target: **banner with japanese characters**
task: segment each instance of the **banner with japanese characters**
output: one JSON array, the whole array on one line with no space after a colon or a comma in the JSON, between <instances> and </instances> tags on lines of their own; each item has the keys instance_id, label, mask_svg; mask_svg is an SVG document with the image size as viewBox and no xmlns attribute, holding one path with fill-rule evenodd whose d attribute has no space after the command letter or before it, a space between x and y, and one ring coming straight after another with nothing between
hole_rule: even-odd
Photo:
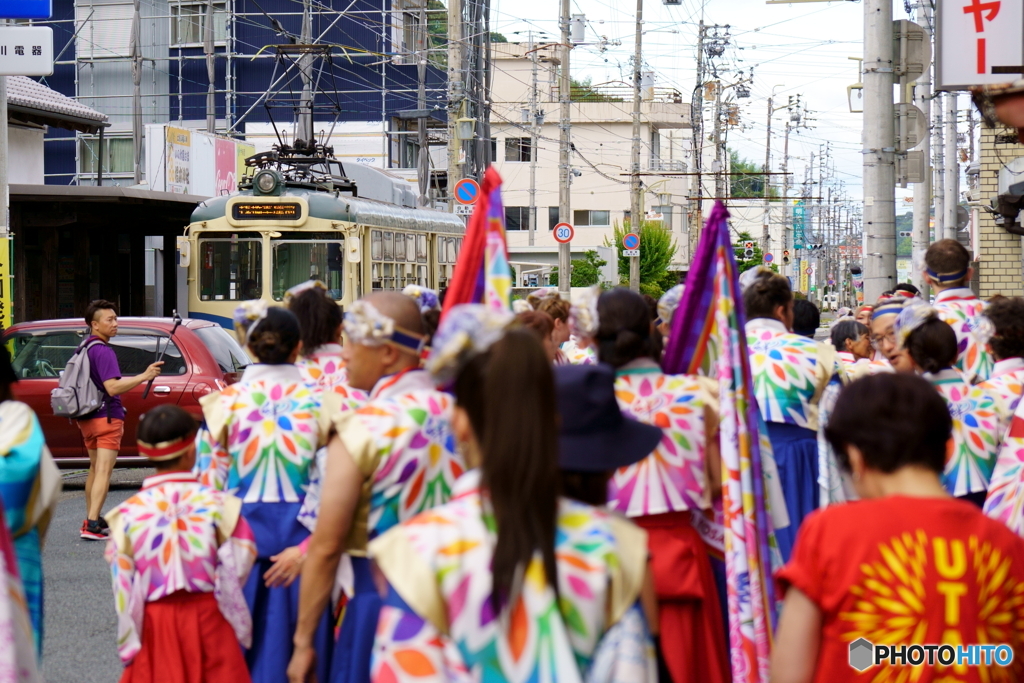
<instances>
[{"instance_id":1,"label":"banner with japanese characters","mask_svg":"<svg viewBox=\"0 0 1024 683\"><path fill-rule=\"evenodd\" d=\"M936 4L937 18L936 49L936 90L965 90L971 86L1008 83L1021 79L1024 62L1024 38L1021 33L1024 22L1024 4L1019 0L939 0Z\"/></svg>"}]
</instances>

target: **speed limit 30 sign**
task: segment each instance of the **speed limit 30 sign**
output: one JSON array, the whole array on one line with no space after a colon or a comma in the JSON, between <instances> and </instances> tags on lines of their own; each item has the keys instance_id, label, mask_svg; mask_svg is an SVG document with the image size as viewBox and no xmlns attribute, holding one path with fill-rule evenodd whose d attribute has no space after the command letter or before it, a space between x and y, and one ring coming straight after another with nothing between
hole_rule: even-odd
<instances>
[{"instance_id":1,"label":"speed limit 30 sign","mask_svg":"<svg viewBox=\"0 0 1024 683\"><path fill-rule=\"evenodd\" d=\"M574 229L572 225L567 223L559 223L554 226L553 232L554 238L558 243L566 244L565 243L570 243L574 236Z\"/></svg>"}]
</instances>

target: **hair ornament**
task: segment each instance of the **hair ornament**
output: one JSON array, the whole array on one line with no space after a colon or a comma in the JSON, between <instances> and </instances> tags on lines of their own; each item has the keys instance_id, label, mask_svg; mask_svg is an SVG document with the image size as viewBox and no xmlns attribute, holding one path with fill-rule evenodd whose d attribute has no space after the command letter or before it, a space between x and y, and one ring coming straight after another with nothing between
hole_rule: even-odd
<instances>
[{"instance_id":1,"label":"hair ornament","mask_svg":"<svg viewBox=\"0 0 1024 683\"><path fill-rule=\"evenodd\" d=\"M557 289L553 288L540 288L528 294L526 301L533 309L537 309L541 302L547 299L559 299L560 295Z\"/></svg>"},{"instance_id":2,"label":"hair ornament","mask_svg":"<svg viewBox=\"0 0 1024 683\"><path fill-rule=\"evenodd\" d=\"M517 315L521 313L533 311L535 309L525 300L521 299L517 299L512 302L512 312Z\"/></svg>"},{"instance_id":3,"label":"hair ornament","mask_svg":"<svg viewBox=\"0 0 1024 683\"><path fill-rule=\"evenodd\" d=\"M370 303L364 300L356 300L344 315L344 331L352 343L374 347L389 344L401 350L418 355L422 352L425 341L423 337L403 329L396 325L393 319L381 313Z\"/></svg>"},{"instance_id":4,"label":"hair ornament","mask_svg":"<svg viewBox=\"0 0 1024 683\"><path fill-rule=\"evenodd\" d=\"M268 304L261 299L242 302L235 310L233 317L234 327L237 335L243 346L247 345L252 331L258 323L266 318L268 314L269 308Z\"/></svg>"},{"instance_id":5,"label":"hair ornament","mask_svg":"<svg viewBox=\"0 0 1024 683\"><path fill-rule=\"evenodd\" d=\"M461 304L452 308L441 323L433 338L431 353L426 363L426 368L439 384L445 384L453 380L471 359L485 352L502 337L514 317L510 312L490 308L482 304Z\"/></svg>"},{"instance_id":6,"label":"hair ornament","mask_svg":"<svg viewBox=\"0 0 1024 683\"><path fill-rule=\"evenodd\" d=\"M289 288L285 293L283 300L286 307L292 299L309 290L314 289L320 289L326 294L328 290L327 286L320 280L309 280Z\"/></svg>"},{"instance_id":7,"label":"hair ornament","mask_svg":"<svg viewBox=\"0 0 1024 683\"><path fill-rule=\"evenodd\" d=\"M974 335L979 344L983 346L989 343L995 337L997 337L995 325L989 317L983 312L978 316L977 321L973 330Z\"/></svg>"},{"instance_id":8,"label":"hair ornament","mask_svg":"<svg viewBox=\"0 0 1024 683\"><path fill-rule=\"evenodd\" d=\"M911 333L920 327L926 322L937 317L937 311L921 299L912 299L906 301L899 313L894 324L894 330L898 348L905 348L906 341Z\"/></svg>"},{"instance_id":9,"label":"hair ornament","mask_svg":"<svg viewBox=\"0 0 1024 683\"><path fill-rule=\"evenodd\" d=\"M571 333L578 337L594 337L599 329L598 300L602 292L601 287L594 286L584 290L577 296L576 302L570 306L569 324Z\"/></svg>"},{"instance_id":10,"label":"hair ornament","mask_svg":"<svg viewBox=\"0 0 1024 683\"><path fill-rule=\"evenodd\" d=\"M743 272L739 277L739 283L741 294L746 292L749 287L756 283L756 281L762 277L769 276L775 273L770 269L762 266L758 266Z\"/></svg>"},{"instance_id":11,"label":"hair ornament","mask_svg":"<svg viewBox=\"0 0 1024 683\"><path fill-rule=\"evenodd\" d=\"M657 309L658 315L662 322L669 324L671 323L675 312L679 305L685 291L685 285L679 284L674 286L662 295L657 304Z\"/></svg>"},{"instance_id":12,"label":"hair ornament","mask_svg":"<svg viewBox=\"0 0 1024 683\"><path fill-rule=\"evenodd\" d=\"M410 297L416 301L420 309L421 315L430 311L441 310L438 294L435 290L417 285L408 285L402 290L402 294Z\"/></svg>"}]
</instances>

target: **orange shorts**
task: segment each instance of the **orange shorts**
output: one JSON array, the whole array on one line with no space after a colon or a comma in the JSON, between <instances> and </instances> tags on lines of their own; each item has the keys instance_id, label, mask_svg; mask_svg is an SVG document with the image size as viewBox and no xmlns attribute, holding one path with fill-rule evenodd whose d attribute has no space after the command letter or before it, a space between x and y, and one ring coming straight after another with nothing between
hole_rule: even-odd
<instances>
[{"instance_id":1,"label":"orange shorts","mask_svg":"<svg viewBox=\"0 0 1024 683\"><path fill-rule=\"evenodd\" d=\"M120 419L113 419L109 421L105 416L91 419L78 421L78 426L82 433L85 444L87 450L105 449L119 451L124 430L124 422Z\"/></svg>"}]
</instances>

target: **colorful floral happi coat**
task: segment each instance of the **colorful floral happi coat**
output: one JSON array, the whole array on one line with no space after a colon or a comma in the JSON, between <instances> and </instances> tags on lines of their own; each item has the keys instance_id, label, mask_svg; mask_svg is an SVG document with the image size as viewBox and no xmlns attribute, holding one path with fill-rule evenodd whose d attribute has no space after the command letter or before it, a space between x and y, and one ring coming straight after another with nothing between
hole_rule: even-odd
<instances>
[{"instance_id":1,"label":"colorful floral happi coat","mask_svg":"<svg viewBox=\"0 0 1024 683\"><path fill-rule=\"evenodd\" d=\"M335 417L336 430L352 458L369 484L360 500L349 538L348 552L357 556L365 554L366 543L398 523L430 508L447 502L455 482L465 469L463 459L456 451L455 439L450 426L454 405L450 395L434 389L426 372L417 370L405 375L393 385L385 386L385 379L375 388L368 403L358 410Z\"/></svg>"},{"instance_id":2,"label":"colorful floral happi coat","mask_svg":"<svg viewBox=\"0 0 1024 683\"><path fill-rule=\"evenodd\" d=\"M952 495L958 496L987 491L1000 444L996 436L998 429L998 419L993 398L982 392L972 392L962 373L949 367L927 377L947 402L953 421L954 451L948 459L943 477L943 484Z\"/></svg>"},{"instance_id":3,"label":"colorful floral happi coat","mask_svg":"<svg viewBox=\"0 0 1024 683\"><path fill-rule=\"evenodd\" d=\"M646 534L604 511L564 499L559 504L555 550L560 599L547 582L539 552L526 569L520 589L506 615L496 615L491 606L492 581L491 566L496 538L496 520L479 485L479 473L473 470L460 479L450 503L417 516L370 544L370 554L406 606L386 605L380 615L371 678L378 683L436 683L474 680L484 683L550 681L578 683L584 679L603 635L635 605L646 567ZM649 647L640 655L650 658Z\"/></svg>"},{"instance_id":4,"label":"colorful floral happi coat","mask_svg":"<svg viewBox=\"0 0 1024 683\"><path fill-rule=\"evenodd\" d=\"M580 348L575 338L572 338L561 346L560 350L569 364L580 365L594 364L598 362L597 356L594 350L590 347Z\"/></svg>"},{"instance_id":5,"label":"colorful floral happi coat","mask_svg":"<svg viewBox=\"0 0 1024 683\"><path fill-rule=\"evenodd\" d=\"M43 615L43 575L41 555L42 542L58 500L62 478L45 443L43 433L36 415L28 405L14 400L0 402L0 493L13 542L24 592L36 639L37 651L42 655Z\"/></svg>"},{"instance_id":6,"label":"colorful floral happi coat","mask_svg":"<svg viewBox=\"0 0 1024 683\"><path fill-rule=\"evenodd\" d=\"M764 421L791 424L816 431L818 427L818 401L829 381L840 370L833 347L787 331L782 323L774 319L756 318L746 323L747 343L750 353L755 395Z\"/></svg>"},{"instance_id":7,"label":"colorful floral happi coat","mask_svg":"<svg viewBox=\"0 0 1024 683\"><path fill-rule=\"evenodd\" d=\"M252 621L241 589L256 558L256 546L251 530L241 515L241 499L200 484L195 474L176 472L147 478L140 491L106 515L111 532L105 553L111 569L118 622L118 652L123 661L130 662L140 650L145 605L180 591L192 593L215 593L221 612L233 628L242 645L249 647Z\"/></svg>"},{"instance_id":8,"label":"colorful floral happi coat","mask_svg":"<svg viewBox=\"0 0 1024 683\"><path fill-rule=\"evenodd\" d=\"M958 358L955 367L963 373L968 384L984 381L990 377L995 361L991 354L979 341L975 334L978 324L978 318L984 310L987 304L976 296L969 287L944 290L936 295L934 307L939 312L939 317L953 328L958 342Z\"/></svg>"},{"instance_id":9,"label":"colorful floral happi coat","mask_svg":"<svg viewBox=\"0 0 1024 683\"><path fill-rule=\"evenodd\" d=\"M340 344L331 343L320 346L307 355L300 356L295 363L304 379L321 391L331 391L341 398L340 410L350 410L360 407L367 399L367 393L348 385L347 371L341 355L342 349Z\"/></svg>"},{"instance_id":10,"label":"colorful floral happi coat","mask_svg":"<svg viewBox=\"0 0 1024 683\"><path fill-rule=\"evenodd\" d=\"M705 463L706 442L704 417L707 395L699 378L686 375L665 375L651 360L648 364L628 365L618 371L616 381L616 394L621 410L641 422L662 428L665 435L656 450L644 459L615 473L609 485L610 508L631 517L710 508L710 498L706 490Z\"/></svg>"},{"instance_id":11,"label":"colorful floral happi coat","mask_svg":"<svg viewBox=\"0 0 1024 683\"><path fill-rule=\"evenodd\" d=\"M302 501L317 448L325 444L335 399L333 394L320 394L304 381L295 366L257 366L248 367L240 382L201 399L205 422L197 437L197 471L203 484L238 495L244 502L297 503Z\"/></svg>"},{"instance_id":12,"label":"colorful floral happi coat","mask_svg":"<svg viewBox=\"0 0 1024 683\"><path fill-rule=\"evenodd\" d=\"M975 386L971 391L986 394L994 399L998 422L997 441L1002 442L1011 421L1024 392L1024 358L1010 358L996 363L989 379Z\"/></svg>"},{"instance_id":13,"label":"colorful floral happi coat","mask_svg":"<svg viewBox=\"0 0 1024 683\"><path fill-rule=\"evenodd\" d=\"M1004 523L1019 536L1024 537L1024 404L1020 404L1012 419L998 453L983 510L989 516Z\"/></svg>"}]
</instances>

